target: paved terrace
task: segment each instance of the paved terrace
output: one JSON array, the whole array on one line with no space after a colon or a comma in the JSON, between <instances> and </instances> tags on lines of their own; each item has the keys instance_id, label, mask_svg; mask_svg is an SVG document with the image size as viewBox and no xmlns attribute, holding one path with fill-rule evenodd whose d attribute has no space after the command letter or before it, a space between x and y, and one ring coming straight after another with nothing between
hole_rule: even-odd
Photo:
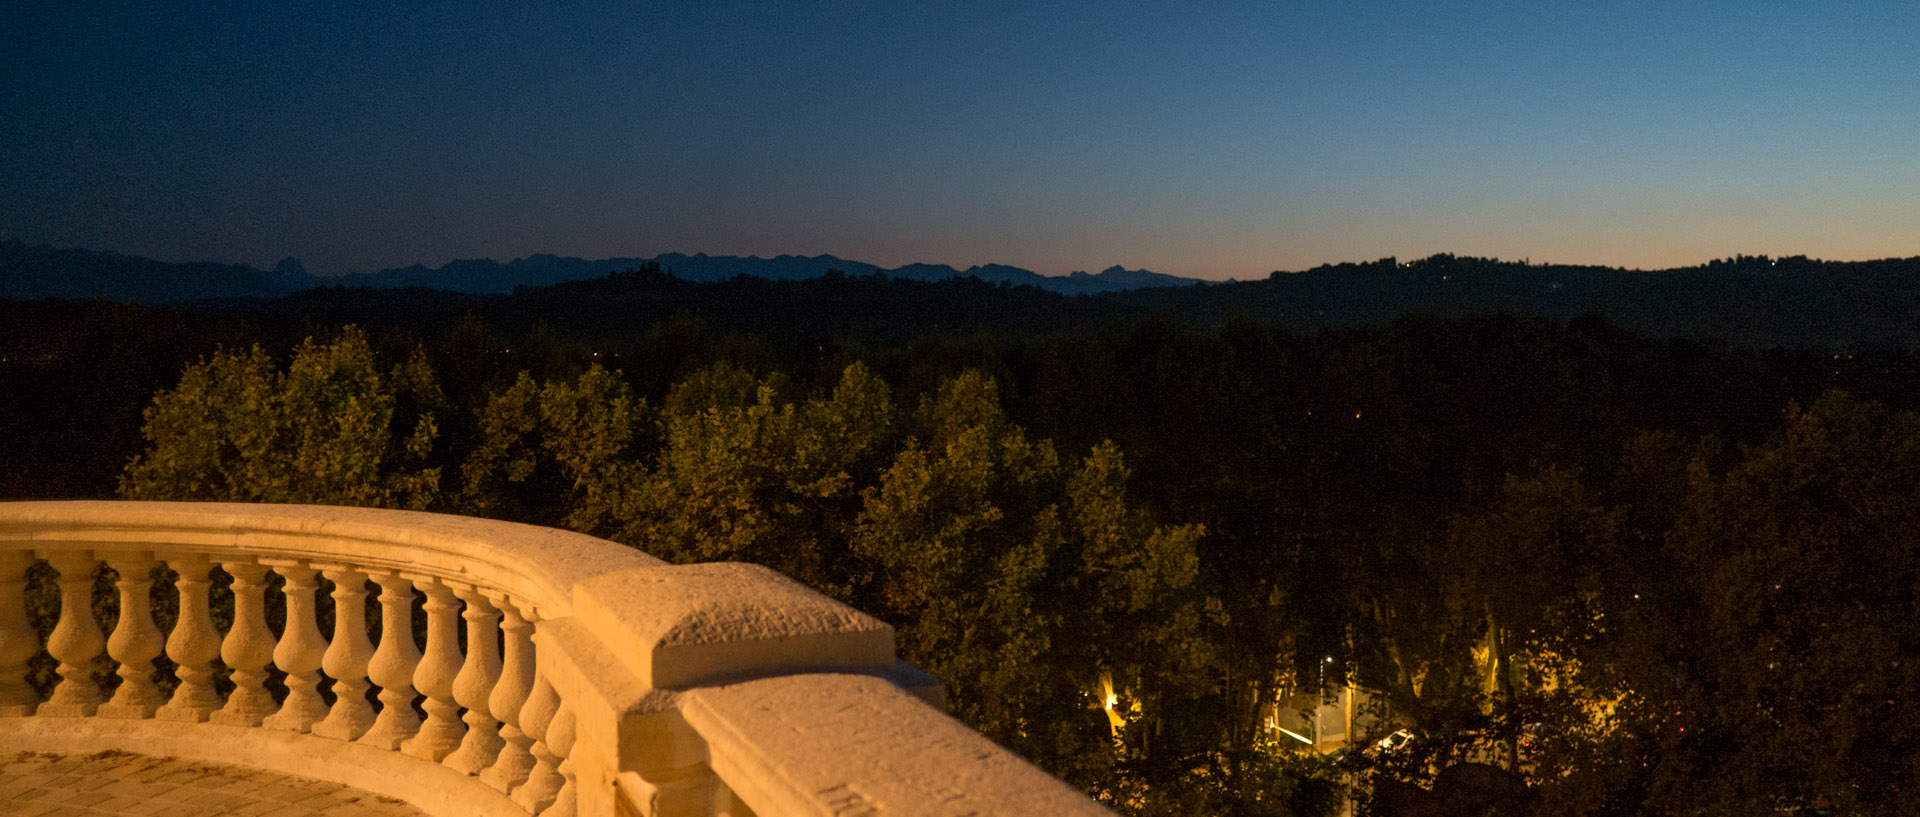
<instances>
[{"instance_id":1,"label":"paved terrace","mask_svg":"<svg viewBox=\"0 0 1920 817\"><path fill-rule=\"evenodd\" d=\"M670 566L631 548L564 531L444 515L365 509L196 503L0 502L0 804L31 814L156 813L196 804L237 813L697 817L765 815L1104 815L1108 811L943 714L939 683L894 657L892 628L760 567L741 564ZM58 574L59 620L44 642L26 614L27 574L41 561ZM155 566L173 569L179 614L163 634L148 602ZM91 614L95 577L102 563L117 575L118 613L107 623ZM232 577L233 625L219 632L208 605L214 570ZM59 663L58 682L44 702L25 681L29 661L44 653ZM149 676L162 652L178 665L176 689L164 697ZM104 689L92 680L91 668L108 658L121 680ZM212 680L230 669L233 691L219 695ZM267 621L269 587L286 614ZM414 636L415 614L426 619L424 644ZM269 693L268 677L284 678L285 693ZM99 792L64 794L91 779Z\"/></svg>"},{"instance_id":2,"label":"paved terrace","mask_svg":"<svg viewBox=\"0 0 1920 817\"><path fill-rule=\"evenodd\" d=\"M238 766L202 763L109 750L81 756L23 751L9 759L0 758L0 813L20 817L75 817L105 815L117 817L217 817L221 815L264 817L419 817L423 812L399 799L374 795L335 783Z\"/></svg>"}]
</instances>

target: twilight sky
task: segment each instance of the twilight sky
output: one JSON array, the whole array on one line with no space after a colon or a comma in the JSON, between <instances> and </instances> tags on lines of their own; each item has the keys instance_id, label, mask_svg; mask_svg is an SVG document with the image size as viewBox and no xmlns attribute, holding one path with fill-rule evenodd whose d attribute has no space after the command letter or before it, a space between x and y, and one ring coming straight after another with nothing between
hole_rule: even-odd
<instances>
[{"instance_id":1,"label":"twilight sky","mask_svg":"<svg viewBox=\"0 0 1920 817\"><path fill-rule=\"evenodd\" d=\"M12 4L0 38L0 237L152 256L268 265L289 254L325 274L479 257L828 253L884 265L1009 263L1052 275L1116 264L1199 278L1253 277L1325 263L1437 252L1655 268L1744 253L1854 259L1920 255L1920 8L1913 0L1740 0L1212 2L523 2L324 3L31 1Z\"/></svg>"}]
</instances>

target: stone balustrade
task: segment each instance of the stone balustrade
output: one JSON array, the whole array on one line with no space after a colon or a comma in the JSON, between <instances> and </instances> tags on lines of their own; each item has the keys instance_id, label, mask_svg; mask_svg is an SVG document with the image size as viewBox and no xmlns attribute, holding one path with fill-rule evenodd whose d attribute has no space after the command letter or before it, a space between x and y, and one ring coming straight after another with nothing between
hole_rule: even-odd
<instances>
[{"instance_id":1,"label":"stone balustrade","mask_svg":"<svg viewBox=\"0 0 1920 817\"><path fill-rule=\"evenodd\" d=\"M756 565L669 565L625 546L570 532L464 517L359 508L155 502L0 502L0 749L59 751L121 750L238 764L331 780L447 815L606 816L1108 814L1102 807L942 714L939 684L894 657L892 628ZM28 573L41 560L56 574L59 616L44 644L27 612ZM165 633L150 601L161 564L173 574ZM43 701L27 677L43 648L58 677ZM113 622L104 628L94 610L97 576L112 576ZM164 655L174 667L171 684L155 684L155 660Z\"/></svg>"}]
</instances>

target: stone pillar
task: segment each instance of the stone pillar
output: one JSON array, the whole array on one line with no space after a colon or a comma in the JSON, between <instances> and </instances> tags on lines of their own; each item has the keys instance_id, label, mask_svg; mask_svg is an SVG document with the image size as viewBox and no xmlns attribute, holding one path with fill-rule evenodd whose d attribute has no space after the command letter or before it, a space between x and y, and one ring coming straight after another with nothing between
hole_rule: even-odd
<instances>
[{"instance_id":1,"label":"stone pillar","mask_svg":"<svg viewBox=\"0 0 1920 817\"><path fill-rule=\"evenodd\" d=\"M428 613L428 632L425 652L414 673L413 685L426 699L423 705L427 718L416 735L402 744L399 750L408 755L437 762L443 760L461 744L465 729L456 716L459 708L453 697L454 680L462 664L462 658L457 641L456 616L459 606L451 589L434 577L409 575L428 597L422 608Z\"/></svg>"},{"instance_id":2,"label":"stone pillar","mask_svg":"<svg viewBox=\"0 0 1920 817\"><path fill-rule=\"evenodd\" d=\"M39 703L39 697L25 679L29 660L38 653L40 646L38 635L27 618L25 608L26 573L35 562L33 553L21 550L0 550L0 717L27 716L33 714Z\"/></svg>"},{"instance_id":3,"label":"stone pillar","mask_svg":"<svg viewBox=\"0 0 1920 817\"><path fill-rule=\"evenodd\" d=\"M327 717L312 727L313 735L344 741L355 740L367 731L375 721L375 713L366 699L368 665L374 649L367 636L365 619L366 575L348 565L316 565L336 587L330 597L334 600L335 628L332 640L323 656L322 666L327 675L334 679L332 687L336 700Z\"/></svg>"},{"instance_id":4,"label":"stone pillar","mask_svg":"<svg viewBox=\"0 0 1920 817\"><path fill-rule=\"evenodd\" d=\"M560 706L558 695L544 673L536 671L534 685L520 713L520 726L533 741L530 752L535 760L526 782L512 791L512 800L530 814L538 814L554 802L565 781L558 771L560 760L551 750L545 740L550 726Z\"/></svg>"},{"instance_id":5,"label":"stone pillar","mask_svg":"<svg viewBox=\"0 0 1920 817\"><path fill-rule=\"evenodd\" d=\"M504 593L490 593L489 597L503 614L501 629L505 636L504 660L499 680L488 700L489 711L502 723L499 731L503 745L494 763L481 774L481 781L506 794L524 782L534 763L530 750L533 741L519 727L520 713L532 689L535 664L531 639L534 626L529 620L533 615L530 609L525 615Z\"/></svg>"},{"instance_id":6,"label":"stone pillar","mask_svg":"<svg viewBox=\"0 0 1920 817\"><path fill-rule=\"evenodd\" d=\"M548 730L548 741L554 754L562 759L557 770L564 781L553 804L539 812L539 817L574 817L577 807L576 777L574 773L574 764L571 755L575 740L575 717L572 711L563 701Z\"/></svg>"},{"instance_id":7,"label":"stone pillar","mask_svg":"<svg viewBox=\"0 0 1920 817\"><path fill-rule=\"evenodd\" d=\"M418 732L420 721L412 706L416 695L411 680L422 655L414 642L412 608L414 596L412 582L393 570L374 573L373 580L381 586L382 629L381 640L369 668L369 675L379 687L380 713L372 728L359 739L360 743L393 750Z\"/></svg>"},{"instance_id":8,"label":"stone pillar","mask_svg":"<svg viewBox=\"0 0 1920 817\"><path fill-rule=\"evenodd\" d=\"M101 691L91 678L92 663L105 647L105 637L94 618L92 606L93 571L98 562L89 551L57 551L44 556L59 575L61 606L58 622L49 639L48 650L59 662L57 670L61 678L48 701L40 705L37 711L40 716L81 717L93 715L104 698Z\"/></svg>"},{"instance_id":9,"label":"stone pillar","mask_svg":"<svg viewBox=\"0 0 1920 817\"><path fill-rule=\"evenodd\" d=\"M221 567L233 577L234 611L233 623L222 645L221 659L232 671L231 679L235 686L223 708L211 715L210 720L215 723L245 726L257 726L278 708L264 684L267 677L265 667L273 659L275 640L266 620L264 606L266 566L246 560L222 562Z\"/></svg>"},{"instance_id":10,"label":"stone pillar","mask_svg":"<svg viewBox=\"0 0 1920 817\"><path fill-rule=\"evenodd\" d=\"M286 603L286 627L273 653L275 665L287 674L286 682L288 693L278 712L263 721L263 725L271 728L299 732L308 732L314 723L326 716L328 709L317 689L324 651L329 647L317 625L315 603L317 570L292 561L272 560L273 568L286 580L283 591Z\"/></svg>"},{"instance_id":11,"label":"stone pillar","mask_svg":"<svg viewBox=\"0 0 1920 817\"><path fill-rule=\"evenodd\" d=\"M455 592L465 604L464 619L466 624L467 646L464 662L453 684L455 701L466 709L463 719L467 727L463 740L456 751L444 759L444 764L465 774L475 775L492 765L502 744L498 731L498 723L489 710L491 697L501 672L501 659L498 644L500 633L497 623L499 613L479 588L461 585Z\"/></svg>"},{"instance_id":12,"label":"stone pillar","mask_svg":"<svg viewBox=\"0 0 1920 817\"><path fill-rule=\"evenodd\" d=\"M153 661L164 649L165 639L153 620L151 610L151 571L157 563L150 552L122 551L101 555L119 575L116 586L119 592L119 618L107 644L109 655L121 664L116 673L123 679L112 699L100 707L97 713L100 717L134 719L151 718L164 700L151 677L155 669Z\"/></svg>"},{"instance_id":13,"label":"stone pillar","mask_svg":"<svg viewBox=\"0 0 1920 817\"><path fill-rule=\"evenodd\" d=\"M222 703L212 685L213 660L218 657L221 639L211 620L208 605L210 558L203 554L179 554L166 557L167 564L179 574L176 583L179 597L178 620L167 641L167 655L177 664L176 673L179 683L171 699L156 711L156 718L201 723Z\"/></svg>"}]
</instances>

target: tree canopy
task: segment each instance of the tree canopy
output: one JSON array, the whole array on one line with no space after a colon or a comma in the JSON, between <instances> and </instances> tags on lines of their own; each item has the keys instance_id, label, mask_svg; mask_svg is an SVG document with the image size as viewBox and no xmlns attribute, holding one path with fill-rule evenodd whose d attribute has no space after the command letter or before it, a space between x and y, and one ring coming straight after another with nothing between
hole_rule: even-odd
<instances>
[{"instance_id":1,"label":"tree canopy","mask_svg":"<svg viewBox=\"0 0 1920 817\"><path fill-rule=\"evenodd\" d=\"M1920 425L1902 388L1915 359L1900 351L1751 350L1708 341L1650 339L1588 317L1562 325L1510 316L1416 317L1307 335L1245 319L1202 330L1161 318L1051 335L945 335L903 346L822 348L802 358L684 317L650 327L629 345L588 343L552 328L502 333L473 317L420 341L406 331L341 329L192 356L141 416L145 445L119 478L122 496L419 507L572 527L680 561L760 561L896 625L902 655L945 681L957 716L1130 814L1324 815L1349 782L1383 815L1480 774L1523 781L1531 814L1914 813L1915 778L1915 510L1920 493ZM1348 753L1401 728L1416 739L1363 770L1291 752L1269 719L1344 682L1367 692L1372 718Z\"/></svg>"}]
</instances>

